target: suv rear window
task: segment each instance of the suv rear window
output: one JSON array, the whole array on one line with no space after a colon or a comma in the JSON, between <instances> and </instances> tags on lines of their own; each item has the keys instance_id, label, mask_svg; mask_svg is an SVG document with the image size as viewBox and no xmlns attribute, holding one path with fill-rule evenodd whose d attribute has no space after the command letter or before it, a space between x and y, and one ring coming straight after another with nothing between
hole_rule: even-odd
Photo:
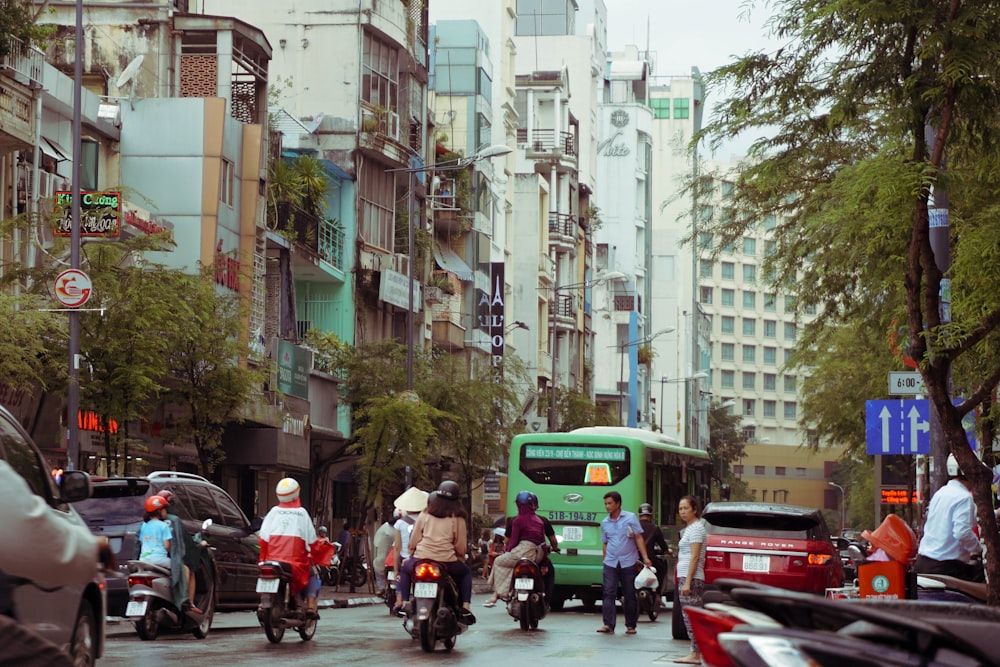
<instances>
[{"instance_id":1,"label":"suv rear window","mask_svg":"<svg viewBox=\"0 0 1000 667\"><path fill-rule=\"evenodd\" d=\"M808 540L825 540L829 539L823 526L812 516L798 516L771 514L756 514L744 512L717 512L704 515L706 531L710 534L717 534Z\"/></svg>"},{"instance_id":2,"label":"suv rear window","mask_svg":"<svg viewBox=\"0 0 1000 667\"><path fill-rule=\"evenodd\" d=\"M140 495L119 495L124 489L118 487L114 495L100 495L108 489L94 485L94 495L90 498L73 504L88 525L120 525L141 522L144 516L144 492Z\"/></svg>"}]
</instances>

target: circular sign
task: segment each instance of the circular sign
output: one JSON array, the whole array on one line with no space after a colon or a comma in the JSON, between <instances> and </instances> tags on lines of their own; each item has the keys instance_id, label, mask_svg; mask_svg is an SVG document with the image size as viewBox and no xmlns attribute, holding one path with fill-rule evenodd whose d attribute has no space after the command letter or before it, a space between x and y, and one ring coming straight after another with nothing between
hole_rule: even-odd
<instances>
[{"instance_id":1,"label":"circular sign","mask_svg":"<svg viewBox=\"0 0 1000 667\"><path fill-rule=\"evenodd\" d=\"M884 575L877 575L871 580L871 584L874 591L878 593L885 593L890 587L890 580Z\"/></svg>"},{"instance_id":2,"label":"circular sign","mask_svg":"<svg viewBox=\"0 0 1000 667\"><path fill-rule=\"evenodd\" d=\"M91 296L92 290L92 282L87 274L77 269L69 269L59 274L55 280L54 293L57 300L64 306L70 308L76 308L85 304Z\"/></svg>"}]
</instances>

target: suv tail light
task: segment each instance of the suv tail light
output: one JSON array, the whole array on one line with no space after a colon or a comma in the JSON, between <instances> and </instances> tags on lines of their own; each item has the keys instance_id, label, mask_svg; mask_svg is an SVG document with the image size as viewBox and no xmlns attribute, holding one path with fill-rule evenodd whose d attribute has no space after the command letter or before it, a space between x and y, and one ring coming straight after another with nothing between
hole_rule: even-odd
<instances>
[{"instance_id":1,"label":"suv tail light","mask_svg":"<svg viewBox=\"0 0 1000 667\"><path fill-rule=\"evenodd\" d=\"M728 632L741 623L739 619L717 611L712 611L697 607L685 607L683 611L687 616L704 664L713 667L736 667L735 663L719 643L718 636L722 633Z\"/></svg>"},{"instance_id":2,"label":"suv tail light","mask_svg":"<svg viewBox=\"0 0 1000 667\"><path fill-rule=\"evenodd\" d=\"M436 581L440 579L441 575L440 567L437 564L425 561L418 564L414 570L414 578L419 581Z\"/></svg>"},{"instance_id":3,"label":"suv tail light","mask_svg":"<svg viewBox=\"0 0 1000 667\"><path fill-rule=\"evenodd\" d=\"M825 566L831 564L833 558L831 554L823 553L810 553L808 556L808 565L814 565Z\"/></svg>"}]
</instances>

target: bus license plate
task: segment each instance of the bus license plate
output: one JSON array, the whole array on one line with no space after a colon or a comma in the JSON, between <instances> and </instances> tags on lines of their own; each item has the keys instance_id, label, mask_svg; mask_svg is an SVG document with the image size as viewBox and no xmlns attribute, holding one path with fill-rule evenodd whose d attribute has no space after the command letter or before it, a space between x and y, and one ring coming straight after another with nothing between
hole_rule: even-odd
<instances>
[{"instance_id":1,"label":"bus license plate","mask_svg":"<svg viewBox=\"0 0 1000 667\"><path fill-rule=\"evenodd\" d=\"M128 601L125 614L126 617L141 617L145 615L148 603L145 599L141 601Z\"/></svg>"},{"instance_id":2,"label":"bus license plate","mask_svg":"<svg viewBox=\"0 0 1000 667\"><path fill-rule=\"evenodd\" d=\"M534 580L530 578L516 578L515 581L515 589L520 590L529 590L533 589L534 585Z\"/></svg>"},{"instance_id":3,"label":"bus license plate","mask_svg":"<svg viewBox=\"0 0 1000 667\"><path fill-rule=\"evenodd\" d=\"M766 555L762 555L744 554L742 564L742 570L745 572L759 572L766 573L770 571L770 557Z\"/></svg>"},{"instance_id":4,"label":"bus license plate","mask_svg":"<svg viewBox=\"0 0 1000 667\"><path fill-rule=\"evenodd\" d=\"M581 526L563 526L562 533L563 541L570 542L581 542L583 538L583 530Z\"/></svg>"},{"instance_id":5,"label":"bus license plate","mask_svg":"<svg viewBox=\"0 0 1000 667\"><path fill-rule=\"evenodd\" d=\"M257 578L256 593L276 593L279 588L280 580L275 578Z\"/></svg>"},{"instance_id":6,"label":"bus license plate","mask_svg":"<svg viewBox=\"0 0 1000 667\"><path fill-rule=\"evenodd\" d=\"M433 598L437 596L437 583L427 582L415 582L414 587L414 597L421 598Z\"/></svg>"}]
</instances>

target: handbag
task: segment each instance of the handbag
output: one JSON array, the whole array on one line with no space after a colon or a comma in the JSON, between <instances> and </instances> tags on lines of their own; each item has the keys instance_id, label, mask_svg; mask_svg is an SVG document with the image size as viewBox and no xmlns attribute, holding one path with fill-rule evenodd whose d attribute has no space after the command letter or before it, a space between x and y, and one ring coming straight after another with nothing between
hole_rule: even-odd
<instances>
[{"instance_id":1,"label":"handbag","mask_svg":"<svg viewBox=\"0 0 1000 667\"><path fill-rule=\"evenodd\" d=\"M650 588L656 588L658 582L655 569L649 566L643 566L642 570L637 574L634 583L635 589Z\"/></svg>"}]
</instances>

